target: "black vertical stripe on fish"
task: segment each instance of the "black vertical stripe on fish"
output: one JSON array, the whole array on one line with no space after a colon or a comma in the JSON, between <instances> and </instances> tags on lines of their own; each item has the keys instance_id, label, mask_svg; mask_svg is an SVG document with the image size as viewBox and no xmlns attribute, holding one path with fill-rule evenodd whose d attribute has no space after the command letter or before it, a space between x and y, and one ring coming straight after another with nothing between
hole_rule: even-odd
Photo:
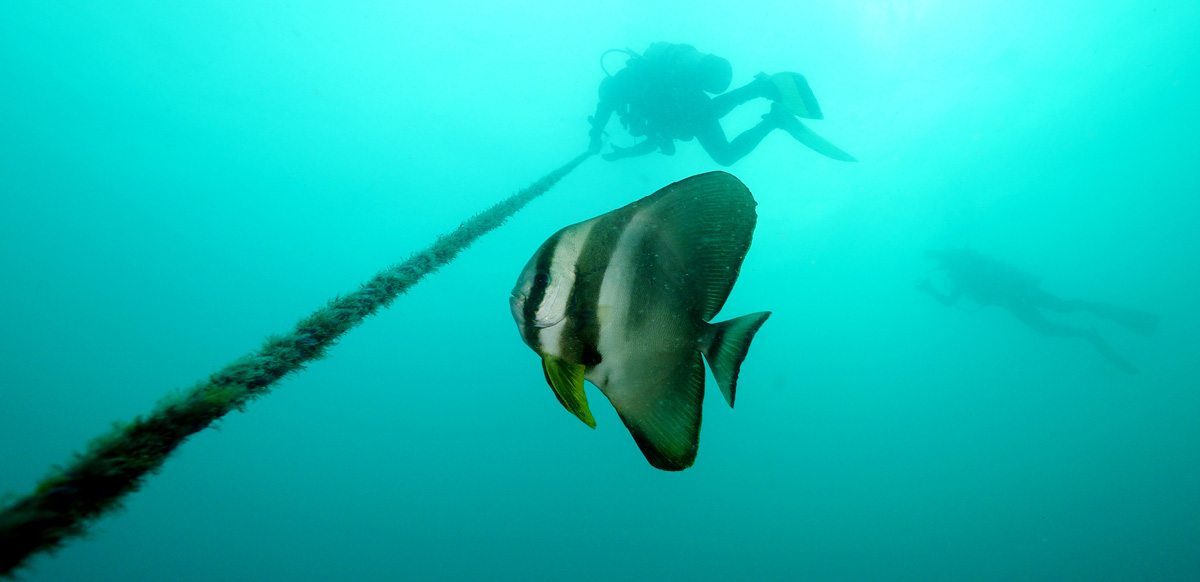
<instances>
[{"instance_id":1,"label":"black vertical stripe on fish","mask_svg":"<svg viewBox=\"0 0 1200 582\"><path fill-rule=\"evenodd\" d=\"M580 363L590 367L597 365L603 360L598 350L600 327L598 308L601 287L621 235L625 232L636 211L611 213L600 217L589 233L576 264L576 282L568 302L571 324L578 340Z\"/></svg>"}]
</instances>

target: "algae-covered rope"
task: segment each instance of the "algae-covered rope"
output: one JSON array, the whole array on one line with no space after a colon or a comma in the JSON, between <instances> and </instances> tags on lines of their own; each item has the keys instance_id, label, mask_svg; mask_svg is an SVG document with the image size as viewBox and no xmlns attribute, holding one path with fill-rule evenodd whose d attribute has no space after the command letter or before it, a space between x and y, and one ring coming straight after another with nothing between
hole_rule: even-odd
<instances>
[{"instance_id":1,"label":"algae-covered rope","mask_svg":"<svg viewBox=\"0 0 1200 582\"><path fill-rule=\"evenodd\" d=\"M440 267L447 264L479 237L496 228L582 163L591 153L584 153L503 201L474 216L403 263L381 271L357 291L330 301L326 306L301 320L290 333L269 337L260 349L231 363L185 393L164 398L149 415L115 426L110 432L93 440L84 452L40 482L35 491L0 508L0 576L9 576L33 554L59 548L67 538L83 534L88 525L106 512L118 508L122 497L137 490L146 476L158 470L172 451L191 435L207 427L226 414L267 393L272 385L286 375L303 369L305 364L321 357L338 338Z\"/></svg>"}]
</instances>

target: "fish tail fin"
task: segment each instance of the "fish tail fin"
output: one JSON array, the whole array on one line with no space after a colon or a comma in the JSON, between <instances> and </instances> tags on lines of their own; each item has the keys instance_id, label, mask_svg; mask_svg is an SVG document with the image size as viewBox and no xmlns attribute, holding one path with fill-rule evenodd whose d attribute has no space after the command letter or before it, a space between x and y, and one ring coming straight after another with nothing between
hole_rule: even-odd
<instances>
[{"instance_id":1,"label":"fish tail fin","mask_svg":"<svg viewBox=\"0 0 1200 582\"><path fill-rule=\"evenodd\" d=\"M752 338L771 313L767 312L758 312L711 325L703 341L702 351L728 404L733 407L737 381L741 365L747 354Z\"/></svg>"}]
</instances>

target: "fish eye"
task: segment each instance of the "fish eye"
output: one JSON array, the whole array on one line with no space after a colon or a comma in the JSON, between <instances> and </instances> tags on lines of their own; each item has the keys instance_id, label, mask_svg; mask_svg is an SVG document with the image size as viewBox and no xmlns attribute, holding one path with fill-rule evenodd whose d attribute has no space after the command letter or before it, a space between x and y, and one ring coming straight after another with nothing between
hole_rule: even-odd
<instances>
[{"instance_id":1,"label":"fish eye","mask_svg":"<svg viewBox=\"0 0 1200 582\"><path fill-rule=\"evenodd\" d=\"M546 273L538 272L534 277L534 284L537 286L546 286L549 282L550 277Z\"/></svg>"}]
</instances>

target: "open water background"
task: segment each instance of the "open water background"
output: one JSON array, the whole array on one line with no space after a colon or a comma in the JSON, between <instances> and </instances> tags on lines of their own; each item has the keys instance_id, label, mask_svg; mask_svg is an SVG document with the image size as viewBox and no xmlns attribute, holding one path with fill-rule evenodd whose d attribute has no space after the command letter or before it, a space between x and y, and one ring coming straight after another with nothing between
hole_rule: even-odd
<instances>
[{"instance_id":1,"label":"open water background","mask_svg":"<svg viewBox=\"0 0 1200 582\"><path fill-rule=\"evenodd\" d=\"M323 304L583 151L605 49L684 41L733 62L736 87L760 71L798 70L808 78L827 117L809 126L862 160L854 165L827 160L777 132L730 170L756 193L760 220L742 275L719 319L772 309L742 368L737 409L727 409L710 379L699 458L682 474L651 469L600 392L590 388L595 432L561 409L510 318L507 294L530 254L555 230L628 203L685 176L717 169L694 141L677 152L612 163L591 159L511 221L345 338L325 359L281 383L273 393L189 440L120 512L96 522L91 536L33 561L22 577L29 581L386 580L1197 580L1200 576L1200 47L1200 4L1193 1L1081 1L605 2L211 2L9 1L0 6L0 492L20 494L115 422L146 413L161 396L196 382ZM1081 341L1040 337L999 309L949 310L913 288L930 267L923 250L966 245L1039 274L1052 293L1153 310L1163 317L1158 333L1147 339L1098 322L1097 329L1143 373L1123 375ZM767 102L742 107L724 121L730 134L756 123ZM612 143L632 144L613 123Z\"/></svg>"}]
</instances>

